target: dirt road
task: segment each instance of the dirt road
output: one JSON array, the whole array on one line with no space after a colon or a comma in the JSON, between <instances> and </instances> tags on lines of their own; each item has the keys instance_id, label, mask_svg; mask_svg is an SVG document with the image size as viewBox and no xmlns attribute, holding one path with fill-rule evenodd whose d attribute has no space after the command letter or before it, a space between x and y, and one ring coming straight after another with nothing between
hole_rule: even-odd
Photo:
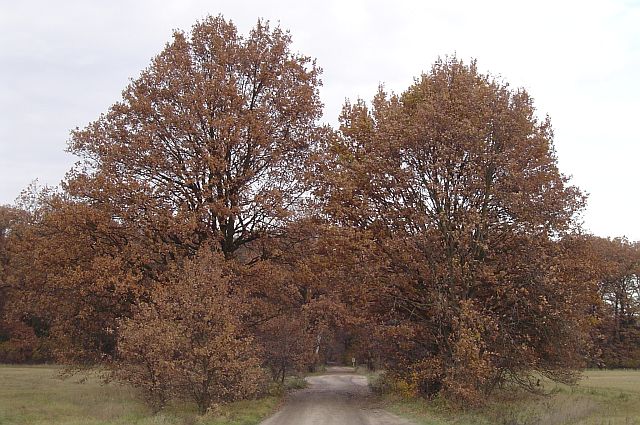
<instances>
[{"instance_id":1,"label":"dirt road","mask_svg":"<svg viewBox=\"0 0 640 425\"><path fill-rule=\"evenodd\" d=\"M283 408L273 416L264 421L259 425L411 425L412 423L382 410L371 408L367 400L369 393L367 377L351 373L352 368L329 368L326 375L309 377L305 378L309 385L306 389L298 391L289 396Z\"/></svg>"}]
</instances>

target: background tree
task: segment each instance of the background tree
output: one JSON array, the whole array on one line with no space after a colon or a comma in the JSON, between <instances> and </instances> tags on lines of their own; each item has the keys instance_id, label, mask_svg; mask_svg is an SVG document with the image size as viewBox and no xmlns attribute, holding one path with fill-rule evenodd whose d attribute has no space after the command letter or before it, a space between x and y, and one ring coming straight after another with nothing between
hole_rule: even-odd
<instances>
[{"instance_id":1,"label":"background tree","mask_svg":"<svg viewBox=\"0 0 640 425\"><path fill-rule=\"evenodd\" d=\"M115 346L114 330L118 318L130 315L131 305L148 297L151 286L159 277L145 268L148 257L153 256L138 238L129 234L103 210L69 199L67 195L45 191L33 194L30 210L25 212L25 219L15 227L11 246L12 254L8 279L17 295L12 302L12 309L35 326L37 333L46 335L56 347L55 354L59 360L92 364L113 353Z\"/></svg>"},{"instance_id":2,"label":"background tree","mask_svg":"<svg viewBox=\"0 0 640 425\"><path fill-rule=\"evenodd\" d=\"M601 361L608 367L631 367L636 368L640 366L640 248L637 243L632 243L623 238L608 239L592 237L589 241L593 250L594 263L597 269L598 288L602 303L598 304L594 303L595 308L600 307L598 314L600 321L598 325L599 339L597 345L601 352Z\"/></svg>"},{"instance_id":3,"label":"background tree","mask_svg":"<svg viewBox=\"0 0 640 425\"><path fill-rule=\"evenodd\" d=\"M33 310L26 308L30 304L25 301L20 286L16 284L14 266L21 253L17 246L23 232L21 230L28 224L30 215L27 211L17 207L0 206L0 362L18 363L29 362L43 362L51 359L50 345L48 339L49 325L39 316L33 314Z\"/></svg>"},{"instance_id":4,"label":"background tree","mask_svg":"<svg viewBox=\"0 0 640 425\"><path fill-rule=\"evenodd\" d=\"M361 314L355 307L364 289L363 283L360 279L362 269L359 240L352 236L350 229L337 229L312 219L303 219L290 223L283 235L276 238L265 239L258 244L263 260L245 271L243 280L252 293L251 298L255 300L253 316L249 322L255 322L258 339L264 347L265 361L275 376L281 377L288 371L305 371L326 361L327 349L332 342L334 334L347 332L362 321Z\"/></svg>"},{"instance_id":5,"label":"background tree","mask_svg":"<svg viewBox=\"0 0 640 425\"><path fill-rule=\"evenodd\" d=\"M8 243L9 235L13 223L15 219L15 209L8 206L0 206L0 317L2 316L3 308L5 302L8 296L9 286L7 279L7 269L9 261Z\"/></svg>"},{"instance_id":6,"label":"background tree","mask_svg":"<svg viewBox=\"0 0 640 425\"><path fill-rule=\"evenodd\" d=\"M283 314L269 320L260 326L256 335L262 346L263 363L269 370L273 380L282 384L288 374L307 371L309 367L315 363L314 352L315 347L314 334L300 317L294 317L290 314Z\"/></svg>"},{"instance_id":7,"label":"background tree","mask_svg":"<svg viewBox=\"0 0 640 425\"><path fill-rule=\"evenodd\" d=\"M537 121L531 97L523 90L515 90L453 57L438 62L401 95L387 95L381 88L369 108L363 101L344 106L339 134L328 147L331 157L326 160L326 185L318 193L326 199L325 210L336 223L369 231L381 252L378 280L382 281L374 311L388 339L387 368L426 395L443 391L458 399L479 400L478 390L488 391L508 379L525 383L532 370L557 378L570 378L566 368L576 367L576 356L569 356L581 342L582 323L574 312L582 298L563 288L556 272L562 261L554 237L572 228L574 214L583 207L583 197L557 169L549 120Z\"/></svg>"}]
</instances>

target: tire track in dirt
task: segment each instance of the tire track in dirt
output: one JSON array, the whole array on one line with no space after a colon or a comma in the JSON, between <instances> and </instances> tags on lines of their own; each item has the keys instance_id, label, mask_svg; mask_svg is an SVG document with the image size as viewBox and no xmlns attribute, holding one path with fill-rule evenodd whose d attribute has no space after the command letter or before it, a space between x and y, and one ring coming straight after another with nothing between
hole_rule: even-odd
<instances>
[{"instance_id":1,"label":"tire track in dirt","mask_svg":"<svg viewBox=\"0 0 640 425\"><path fill-rule=\"evenodd\" d=\"M264 421L259 425L413 425L407 420L396 416L383 410L368 408L367 400L370 395L366 376L348 373L352 368L335 368L329 368L326 375L307 377L308 387L290 395L282 409L272 416Z\"/></svg>"}]
</instances>

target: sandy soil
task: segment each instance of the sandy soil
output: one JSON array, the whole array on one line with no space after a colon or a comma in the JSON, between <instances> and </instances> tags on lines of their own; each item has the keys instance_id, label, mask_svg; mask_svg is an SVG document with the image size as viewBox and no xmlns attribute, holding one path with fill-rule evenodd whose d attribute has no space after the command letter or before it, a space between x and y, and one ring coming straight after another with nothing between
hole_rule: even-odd
<instances>
[{"instance_id":1,"label":"sandy soil","mask_svg":"<svg viewBox=\"0 0 640 425\"><path fill-rule=\"evenodd\" d=\"M309 385L306 389L298 391L289 396L283 408L273 416L262 422L261 425L411 425L412 423L382 410L368 407L367 397L370 395L366 376L353 374L351 368L335 368L329 368L326 375L307 377L306 379Z\"/></svg>"}]
</instances>

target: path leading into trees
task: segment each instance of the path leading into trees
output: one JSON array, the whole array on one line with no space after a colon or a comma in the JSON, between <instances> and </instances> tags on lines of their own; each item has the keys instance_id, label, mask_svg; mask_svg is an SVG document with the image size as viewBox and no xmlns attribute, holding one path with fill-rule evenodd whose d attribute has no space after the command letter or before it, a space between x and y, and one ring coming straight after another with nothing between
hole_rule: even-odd
<instances>
[{"instance_id":1,"label":"path leading into trees","mask_svg":"<svg viewBox=\"0 0 640 425\"><path fill-rule=\"evenodd\" d=\"M289 396L283 408L274 415L259 425L411 425L412 423L383 410L371 408L368 400L370 393L366 377L353 373L353 368L337 367L330 367L325 375L307 377L308 387L295 392Z\"/></svg>"}]
</instances>

